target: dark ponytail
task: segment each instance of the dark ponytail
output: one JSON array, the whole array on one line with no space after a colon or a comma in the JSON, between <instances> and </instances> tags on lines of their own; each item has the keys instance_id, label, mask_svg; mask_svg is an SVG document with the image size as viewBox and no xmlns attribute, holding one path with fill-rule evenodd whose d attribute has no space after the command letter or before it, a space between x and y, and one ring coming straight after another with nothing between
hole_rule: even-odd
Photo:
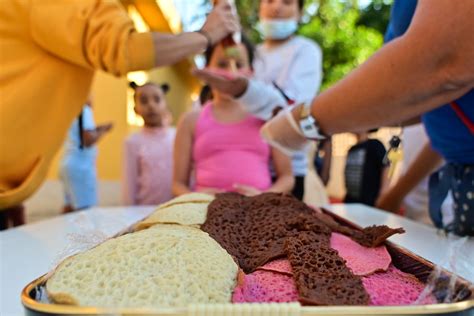
<instances>
[{"instance_id":1,"label":"dark ponytail","mask_svg":"<svg viewBox=\"0 0 474 316\"><path fill-rule=\"evenodd\" d=\"M137 88L143 87L149 85L154 85L162 89L163 93L166 94L170 89L170 85L167 83L163 83L159 85L153 82L146 82L145 84L141 85L139 85L133 81L129 82L129 87L136 91Z\"/></svg>"},{"instance_id":2,"label":"dark ponytail","mask_svg":"<svg viewBox=\"0 0 474 316\"><path fill-rule=\"evenodd\" d=\"M137 90L135 89L139 86L133 81L132 81L130 82L129 83L129 87L133 89L133 90Z\"/></svg>"},{"instance_id":3,"label":"dark ponytail","mask_svg":"<svg viewBox=\"0 0 474 316\"><path fill-rule=\"evenodd\" d=\"M164 83L160 85L160 87L165 95L166 94L169 92L170 88L169 84L165 83Z\"/></svg>"}]
</instances>

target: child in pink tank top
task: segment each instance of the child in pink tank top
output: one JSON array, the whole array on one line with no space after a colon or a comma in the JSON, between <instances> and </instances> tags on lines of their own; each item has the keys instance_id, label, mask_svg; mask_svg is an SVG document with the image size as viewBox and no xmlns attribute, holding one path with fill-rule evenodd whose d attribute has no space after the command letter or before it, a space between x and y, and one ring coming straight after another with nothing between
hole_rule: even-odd
<instances>
[{"instance_id":1,"label":"child in pink tank top","mask_svg":"<svg viewBox=\"0 0 474 316\"><path fill-rule=\"evenodd\" d=\"M260 135L260 129L264 122L248 114L237 100L213 90L213 99L204 105L201 110L189 112L184 115L178 125L174 153L174 163L173 194L178 195L193 191L212 193L227 192L237 192L247 195L255 195L265 191L280 192L291 192L294 182L292 174L290 158L265 143ZM239 54L233 57L239 74L235 73L236 69L231 70L231 59L226 55L223 47L220 44L207 53L207 66L226 75L248 75L251 71L251 67L253 56L253 47L247 39L243 38L243 43L237 46ZM276 180L272 183L270 171L270 160L272 160L276 171ZM193 181L190 180L193 172Z\"/></svg>"}]
</instances>

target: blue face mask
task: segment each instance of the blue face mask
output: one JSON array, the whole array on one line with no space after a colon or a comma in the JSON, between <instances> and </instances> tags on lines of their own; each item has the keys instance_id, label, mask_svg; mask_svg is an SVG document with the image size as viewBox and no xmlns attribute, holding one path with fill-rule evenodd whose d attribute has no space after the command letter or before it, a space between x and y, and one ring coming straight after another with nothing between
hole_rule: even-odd
<instances>
[{"instance_id":1,"label":"blue face mask","mask_svg":"<svg viewBox=\"0 0 474 316\"><path fill-rule=\"evenodd\" d=\"M269 19L267 20L260 20L258 25L258 29L260 33L264 39L269 39L280 40L288 38L296 32L298 25L297 20L293 19Z\"/></svg>"}]
</instances>

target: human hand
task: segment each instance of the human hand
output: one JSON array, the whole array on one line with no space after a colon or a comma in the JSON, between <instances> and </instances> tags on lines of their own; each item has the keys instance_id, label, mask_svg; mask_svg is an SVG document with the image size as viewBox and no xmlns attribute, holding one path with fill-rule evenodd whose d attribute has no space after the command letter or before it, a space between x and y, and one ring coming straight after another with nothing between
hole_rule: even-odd
<instances>
[{"instance_id":1,"label":"human hand","mask_svg":"<svg viewBox=\"0 0 474 316\"><path fill-rule=\"evenodd\" d=\"M225 191L221 189L213 188L202 188L198 190L198 192L203 193L212 194L210 195L215 195L220 193L224 193Z\"/></svg>"},{"instance_id":2,"label":"human hand","mask_svg":"<svg viewBox=\"0 0 474 316\"><path fill-rule=\"evenodd\" d=\"M240 184L234 184L234 186L233 186L237 193L239 193L246 196L254 196L258 195L262 193L263 192L254 187Z\"/></svg>"},{"instance_id":3,"label":"human hand","mask_svg":"<svg viewBox=\"0 0 474 316\"><path fill-rule=\"evenodd\" d=\"M296 118L299 117L299 107L290 108L288 107L280 112L263 126L260 131L263 139L271 145L287 155L292 155L294 152L305 149L309 145L310 141L305 138L298 125Z\"/></svg>"},{"instance_id":4,"label":"human hand","mask_svg":"<svg viewBox=\"0 0 474 316\"><path fill-rule=\"evenodd\" d=\"M204 68L206 69L193 69L192 74L200 79L205 82L214 89L220 92L234 97L238 97L245 93L248 86L248 79L243 75L238 73L234 73L226 71L222 71L214 69Z\"/></svg>"},{"instance_id":5,"label":"human hand","mask_svg":"<svg viewBox=\"0 0 474 316\"><path fill-rule=\"evenodd\" d=\"M111 122L107 123L105 123L97 126L96 129L97 132L103 134L109 132L113 127L113 123Z\"/></svg>"},{"instance_id":6,"label":"human hand","mask_svg":"<svg viewBox=\"0 0 474 316\"><path fill-rule=\"evenodd\" d=\"M375 207L384 210L397 214L400 214L400 212L402 205L403 201L403 197L399 194L393 189L392 189L379 196L375 204Z\"/></svg>"},{"instance_id":7,"label":"human hand","mask_svg":"<svg viewBox=\"0 0 474 316\"><path fill-rule=\"evenodd\" d=\"M234 12L232 7L228 1L219 1L208 16L204 25L201 30L207 34L211 40L211 45L215 45L223 39L228 35L240 31L240 24L236 12Z\"/></svg>"}]
</instances>

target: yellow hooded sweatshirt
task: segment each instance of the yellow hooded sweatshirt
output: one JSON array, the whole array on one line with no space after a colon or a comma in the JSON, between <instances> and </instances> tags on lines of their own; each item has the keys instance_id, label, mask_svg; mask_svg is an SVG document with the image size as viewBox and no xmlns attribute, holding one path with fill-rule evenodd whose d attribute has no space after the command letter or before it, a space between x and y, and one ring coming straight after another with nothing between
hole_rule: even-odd
<instances>
[{"instance_id":1,"label":"yellow hooded sweatshirt","mask_svg":"<svg viewBox=\"0 0 474 316\"><path fill-rule=\"evenodd\" d=\"M117 0L3 0L0 6L0 210L20 203L30 196L39 186L45 178L48 168L55 154L60 147L73 120L79 113L87 97L95 70L99 69L118 76L122 76L130 71L149 69L154 66L154 53L152 33L137 33L127 13Z\"/></svg>"}]
</instances>

